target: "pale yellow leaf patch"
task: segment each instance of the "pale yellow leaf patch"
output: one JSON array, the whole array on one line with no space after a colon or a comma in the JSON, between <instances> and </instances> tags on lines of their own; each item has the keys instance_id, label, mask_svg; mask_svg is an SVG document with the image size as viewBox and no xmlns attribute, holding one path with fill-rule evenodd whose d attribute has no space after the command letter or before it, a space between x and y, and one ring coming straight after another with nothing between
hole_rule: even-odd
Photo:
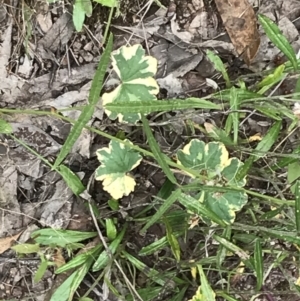
<instances>
[{"instance_id":1,"label":"pale yellow leaf patch","mask_svg":"<svg viewBox=\"0 0 300 301\"><path fill-rule=\"evenodd\" d=\"M122 198L124 195L127 196L132 192L134 191L134 188L136 184L135 180L130 176L129 175L117 174L113 174L111 175L106 175L97 177L97 180L103 180L103 189L109 193L115 200Z\"/></svg>"},{"instance_id":2,"label":"pale yellow leaf patch","mask_svg":"<svg viewBox=\"0 0 300 301\"><path fill-rule=\"evenodd\" d=\"M248 138L248 140L249 142L260 141L262 140L262 138L260 133L258 133Z\"/></svg>"}]
</instances>

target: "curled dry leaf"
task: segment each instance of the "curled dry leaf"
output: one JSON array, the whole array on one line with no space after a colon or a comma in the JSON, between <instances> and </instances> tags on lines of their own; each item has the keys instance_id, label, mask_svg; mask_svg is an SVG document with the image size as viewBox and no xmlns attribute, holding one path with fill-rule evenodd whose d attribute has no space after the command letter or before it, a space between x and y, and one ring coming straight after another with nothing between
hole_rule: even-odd
<instances>
[{"instance_id":1,"label":"curled dry leaf","mask_svg":"<svg viewBox=\"0 0 300 301\"><path fill-rule=\"evenodd\" d=\"M16 241L20 235L23 231L13 236L9 236L2 238L0 238L0 254L4 253L4 252L10 248L14 241Z\"/></svg>"},{"instance_id":2,"label":"curled dry leaf","mask_svg":"<svg viewBox=\"0 0 300 301\"><path fill-rule=\"evenodd\" d=\"M222 19L225 27L228 33L238 55L241 55L247 65L249 66L256 55L260 44L260 37L257 28L257 21L255 13L252 7L247 0L216 0L215 2Z\"/></svg>"}]
</instances>

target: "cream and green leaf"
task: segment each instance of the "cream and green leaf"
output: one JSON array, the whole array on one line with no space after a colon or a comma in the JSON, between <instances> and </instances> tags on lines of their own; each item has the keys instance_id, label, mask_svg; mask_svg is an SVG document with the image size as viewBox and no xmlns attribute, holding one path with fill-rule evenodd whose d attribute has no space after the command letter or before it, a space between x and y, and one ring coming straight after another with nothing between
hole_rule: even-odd
<instances>
[{"instance_id":1,"label":"cream and green leaf","mask_svg":"<svg viewBox=\"0 0 300 301\"><path fill-rule=\"evenodd\" d=\"M128 146L112 140L109 144L109 147L105 147L97 150L96 154L101 164L96 170L95 175L96 180L103 181L103 189L109 193L115 199L119 199L125 195L126 196L133 191L136 184L134 179L131 175L127 174L132 170L138 166L142 159L142 157L135 151ZM127 139L126 142L132 144Z\"/></svg>"},{"instance_id":2,"label":"cream and green leaf","mask_svg":"<svg viewBox=\"0 0 300 301\"><path fill-rule=\"evenodd\" d=\"M202 181L202 185L215 187L215 190L201 190L201 184L199 187L199 192L195 197L200 203L220 217L227 224L233 223L237 212L247 203L247 194L237 189L246 185L246 180L245 178L238 180L236 176L243 163L238 158L229 158L229 154L224 145L219 142L211 142L207 144L197 139L193 139L190 143L186 145L183 149L178 151L177 156L178 164L196 171L203 177ZM208 222L207 218L201 218L205 221ZM224 190L224 187L233 188Z\"/></svg>"},{"instance_id":3,"label":"cream and green leaf","mask_svg":"<svg viewBox=\"0 0 300 301\"><path fill-rule=\"evenodd\" d=\"M159 92L159 88L157 82L153 77L157 71L157 60L153 57L149 56L145 56L145 52L141 45L124 46L113 52L112 53L112 65L114 70L120 78L121 83L112 92L103 94L102 98L104 109L107 104L117 101L122 101L126 102L131 101L135 102L138 101L146 101L157 100L156 96ZM113 120L117 118L121 122L135 123L141 119L141 113L124 113L126 114L112 112L106 109L105 111L109 118Z\"/></svg>"}]
</instances>

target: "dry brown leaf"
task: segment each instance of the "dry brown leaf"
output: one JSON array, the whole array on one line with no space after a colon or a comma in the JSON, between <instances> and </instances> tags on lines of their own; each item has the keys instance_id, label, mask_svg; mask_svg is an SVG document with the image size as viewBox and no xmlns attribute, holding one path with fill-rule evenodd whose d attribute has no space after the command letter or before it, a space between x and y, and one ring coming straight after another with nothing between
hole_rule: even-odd
<instances>
[{"instance_id":1,"label":"dry brown leaf","mask_svg":"<svg viewBox=\"0 0 300 301\"><path fill-rule=\"evenodd\" d=\"M16 235L2 238L0 238L0 254L4 253L5 251L9 249L14 241L16 241L22 232L21 232L17 234Z\"/></svg>"},{"instance_id":2,"label":"dry brown leaf","mask_svg":"<svg viewBox=\"0 0 300 301\"><path fill-rule=\"evenodd\" d=\"M246 64L249 66L251 62L255 57L259 47L260 43L260 37L257 28L257 21L255 13L252 7L247 0L215 0L217 7L223 21L225 27L235 48L238 55L242 56Z\"/></svg>"}]
</instances>

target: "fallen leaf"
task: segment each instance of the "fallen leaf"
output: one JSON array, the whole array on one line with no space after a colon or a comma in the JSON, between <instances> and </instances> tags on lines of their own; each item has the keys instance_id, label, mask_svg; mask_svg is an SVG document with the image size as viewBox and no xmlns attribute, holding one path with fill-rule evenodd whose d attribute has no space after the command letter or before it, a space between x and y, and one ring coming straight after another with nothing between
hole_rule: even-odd
<instances>
[{"instance_id":1,"label":"fallen leaf","mask_svg":"<svg viewBox=\"0 0 300 301\"><path fill-rule=\"evenodd\" d=\"M256 134L251 136L248 138L248 140L249 142L260 141L262 140L261 134L259 133Z\"/></svg>"},{"instance_id":2,"label":"fallen leaf","mask_svg":"<svg viewBox=\"0 0 300 301\"><path fill-rule=\"evenodd\" d=\"M16 235L2 238L0 238L0 254L4 253L5 251L9 249L14 241L16 241L22 232L21 232L17 234Z\"/></svg>"},{"instance_id":3,"label":"fallen leaf","mask_svg":"<svg viewBox=\"0 0 300 301\"><path fill-rule=\"evenodd\" d=\"M247 0L216 0L215 2L222 19L225 27L228 33L238 55L239 55L244 59L245 63L249 66L256 55L260 44L260 37L257 28L257 21L255 13L252 7Z\"/></svg>"}]
</instances>

